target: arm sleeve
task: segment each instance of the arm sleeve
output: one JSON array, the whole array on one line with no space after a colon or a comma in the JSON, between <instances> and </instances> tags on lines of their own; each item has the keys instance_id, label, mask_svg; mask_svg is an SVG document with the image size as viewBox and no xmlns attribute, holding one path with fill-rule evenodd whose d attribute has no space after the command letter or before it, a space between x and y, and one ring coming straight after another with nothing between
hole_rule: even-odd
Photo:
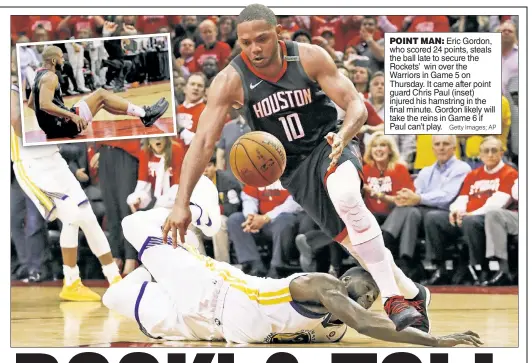
<instances>
[{"instance_id":1,"label":"arm sleeve","mask_svg":"<svg viewBox=\"0 0 532 363\"><path fill-rule=\"evenodd\" d=\"M258 212L258 208L259 200L247 194L244 189L241 194L242 204L242 210L244 217L246 217L251 214L255 214Z\"/></svg>"}]
</instances>

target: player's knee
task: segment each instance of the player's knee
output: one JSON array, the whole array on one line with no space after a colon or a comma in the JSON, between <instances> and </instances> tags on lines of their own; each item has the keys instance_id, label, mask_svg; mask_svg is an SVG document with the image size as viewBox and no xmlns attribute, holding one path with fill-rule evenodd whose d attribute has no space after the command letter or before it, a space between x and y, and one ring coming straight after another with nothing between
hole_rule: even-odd
<instances>
[{"instance_id":1,"label":"player's knee","mask_svg":"<svg viewBox=\"0 0 532 363\"><path fill-rule=\"evenodd\" d=\"M105 98L107 93L109 92L103 88L99 88L99 89L95 91L96 96L100 99L104 99Z\"/></svg>"},{"instance_id":2,"label":"player's knee","mask_svg":"<svg viewBox=\"0 0 532 363\"><path fill-rule=\"evenodd\" d=\"M134 238L137 233L139 224L140 223L139 216L142 212L139 212L132 214L124 218L121 223L123 234L126 239L126 240L130 241Z\"/></svg>"},{"instance_id":3,"label":"player's knee","mask_svg":"<svg viewBox=\"0 0 532 363\"><path fill-rule=\"evenodd\" d=\"M116 310L118 305L120 304L119 298L121 294L121 287L120 282L119 282L110 286L106 291L102 297L102 302L108 309L112 310Z\"/></svg>"}]
</instances>

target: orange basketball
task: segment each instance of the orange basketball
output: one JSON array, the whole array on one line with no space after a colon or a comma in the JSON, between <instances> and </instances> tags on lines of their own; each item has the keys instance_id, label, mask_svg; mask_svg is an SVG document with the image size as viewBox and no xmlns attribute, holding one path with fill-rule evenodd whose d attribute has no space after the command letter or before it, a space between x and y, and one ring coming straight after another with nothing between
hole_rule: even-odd
<instances>
[{"instance_id":1,"label":"orange basketball","mask_svg":"<svg viewBox=\"0 0 532 363\"><path fill-rule=\"evenodd\" d=\"M260 131L254 131L246 134L240 137L234 144L231 149L230 156L230 165L234 175L240 181L245 184L257 187L265 187L277 181L283 173L286 166L286 154L283 146L279 140L274 136L268 133Z\"/></svg>"}]
</instances>

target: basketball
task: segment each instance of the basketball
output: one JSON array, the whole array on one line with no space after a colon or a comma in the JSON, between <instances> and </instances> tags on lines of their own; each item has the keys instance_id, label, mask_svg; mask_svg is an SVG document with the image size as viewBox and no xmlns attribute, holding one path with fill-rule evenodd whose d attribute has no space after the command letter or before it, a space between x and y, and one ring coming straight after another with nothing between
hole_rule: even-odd
<instances>
[{"instance_id":1,"label":"basketball","mask_svg":"<svg viewBox=\"0 0 532 363\"><path fill-rule=\"evenodd\" d=\"M268 133L260 131L254 131L241 136L233 145L230 152L230 165L234 175L241 182L247 185L258 187L264 187L272 184L278 180L283 173L286 166L286 154L283 146L279 140L274 136Z\"/></svg>"}]
</instances>

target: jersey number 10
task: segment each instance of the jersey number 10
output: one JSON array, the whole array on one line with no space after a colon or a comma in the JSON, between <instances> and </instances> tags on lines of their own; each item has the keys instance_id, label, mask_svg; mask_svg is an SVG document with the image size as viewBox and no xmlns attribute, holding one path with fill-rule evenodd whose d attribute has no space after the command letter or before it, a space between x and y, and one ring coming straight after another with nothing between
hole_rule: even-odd
<instances>
[{"instance_id":1,"label":"jersey number 10","mask_svg":"<svg viewBox=\"0 0 532 363\"><path fill-rule=\"evenodd\" d=\"M282 123L285 132L288 140L290 142L297 139L304 137L305 135L298 113L293 113L283 117L279 117L279 119Z\"/></svg>"}]
</instances>

